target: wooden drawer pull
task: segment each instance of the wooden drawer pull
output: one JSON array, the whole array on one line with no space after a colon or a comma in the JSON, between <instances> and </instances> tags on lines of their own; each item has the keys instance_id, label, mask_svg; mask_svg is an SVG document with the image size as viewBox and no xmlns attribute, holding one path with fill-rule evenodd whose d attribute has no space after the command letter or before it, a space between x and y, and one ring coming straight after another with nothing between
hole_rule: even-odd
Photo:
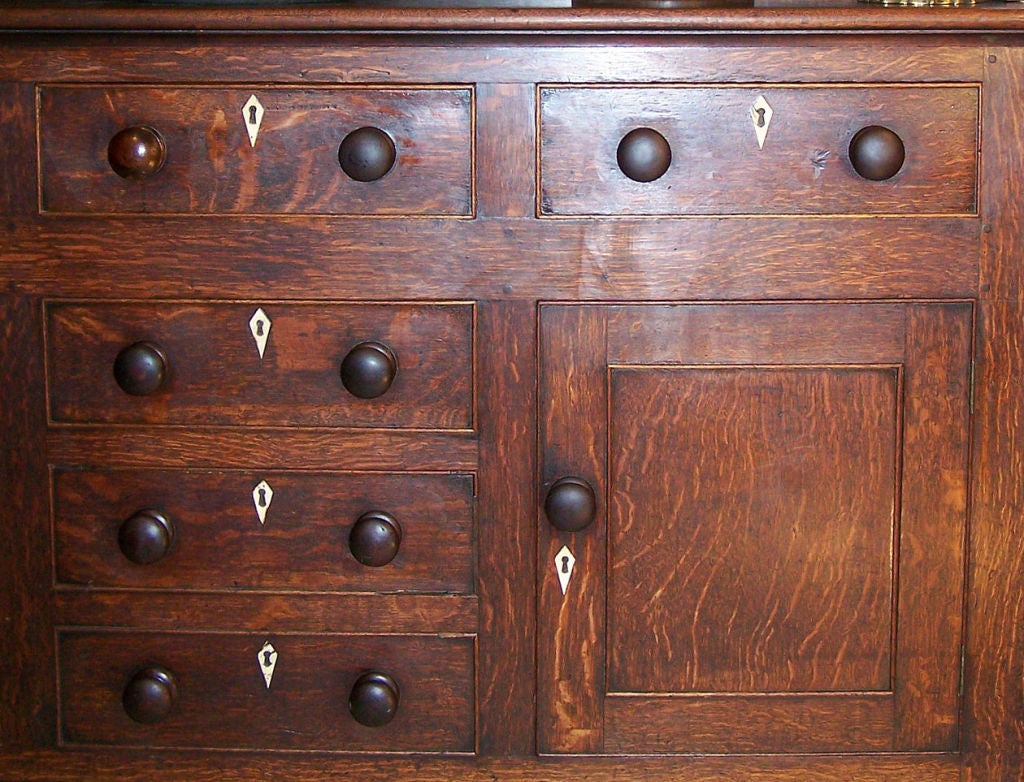
<instances>
[{"instance_id":1,"label":"wooden drawer pull","mask_svg":"<svg viewBox=\"0 0 1024 782\"><path fill-rule=\"evenodd\" d=\"M852 166L859 175L868 180L879 181L890 179L900 171L905 160L905 149L901 138L892 130L883 126L873 125L861 129L853 137L849 146L849 155Z\"/></svg>"},{"instance_id":2,"label":"wooden drawer pull","mask_svg":"<svg viewBox=\"0 0 1024 782\"><path fill-rule=\"evenodd\" d=\"M354 720L367 727L379 727L388 723L395 717L399 704L399 689L394 679L387 674L375 671L371 671L361 674L353 686L349 700L349 708Z\"/></svg>"},{"instance_id":3,"label":"wooden drawer pull","mask_svg":"<svg viewBox=\"0 0 1024 782\"><path fill-rule=\"evenodd\" d=\"M114 135L108 145L108 162L115 173L123 178L134 180L143 179L159 172L166 160L166 146L160 134L154 128L143 125L136 125L124 129Z\"/></svg>"},{"instance_id":4,"label":"wooden drawer pull","mask_svg":"<svg viewBox=\"0 0 1024 782\"><path fill-rule=\"evenodd\" d=\"M352 555L363 565L374 567L384 566L391 562L398 553L402 536L401 527L395 518L386 512L378 511L370 511L360 516L352 527L349 537L349 545Z\"/></svg>"},{"instance_id":5,"label":"wooden drawer pull","mask_svg":"<svg viewBox=\"0 0 1024 782\"><path fill-rule=\"evenodd\" d=\"M123 349L115 359L114 368L115 380L122 390L133 396L144 396L154 393L163 386L168 376L169 364L166 356L161 347L151 342L139 341Z\"/></svg>"},{"instance_id":6,"label":"wooden drawer pull","mask_svg":"<svg viewBox=\"0 0 1024 782\"><path fill-rule=\"evenodd\" d=\"M398 362L395 353L387 346L379 342L369 341L358 344L350 350L343 360L340 371L343 385L354 396L365 399L377 398L387 392L395 378L398 370Z\"/></svg>"},{"instance_id":7,"label":"wooden drawer pull","mask_svg":"<svg viewBox=\"0 0 1024 782\"><path fill-rule=\"evenodd\" d=\"M666 173L670 166L672 157L670 145L659 132L650 128L637 128L626 134L621 140L617 149L617 162L622 172L629 178L639 182L649 182L657 179Z\"/></svg>"},{"instance_id":8,"label":"wooden drawer pull","mask_svg":"<svg viewBox=\"0 0 1024 782\"><path fill-rule=\"evenodd\" d=\"M582 478L570 476L557 480L548 491L545 501L545 512L550 523L556 528L562 531L579 531L590 525L596 516L597 508L596 495L591 485Z\"/></svg>"},{"instance_id":9,"label":"wooden drawer pull","mask_svg":"<svg viewBox=\"0 0 1024 782\"><path fill-rule=\"evenodd\" d=\"M134 674L124 689L122 699L123 706L129 717L142 724L155 724L166 718L173 708L177 700L178 688L174 675L168 670L159 666L150 666L141 669Z\"/></svg>"},{"instance_id":10,"label":"wooden drawer pull","mask_svg":"<svg viewBox=\"0 0 1024 782\"><path fill-rule=\"evenodd\" d=\"M173 525L166 516L155 510L146 509L137 512L123 522L119 528L118 539L119 547L126 558L132 562L141 565L152 564L164 558L170 550L174 537Z\"/></svg>"},{"instance_id":11,"label":"wooden drawer pull","mask_svg":"<svg viewBox=\"0 0 1024 782\"><path fill-rule=\"evenodd\" d=\"M368 182L380 179L389 173L395 164L397 153L394 141L385 131L374 127L363 127L349 133L343 140L339 148L339 162L342 169L351 179L362 182Z\"/></svg>"}]
</instances>

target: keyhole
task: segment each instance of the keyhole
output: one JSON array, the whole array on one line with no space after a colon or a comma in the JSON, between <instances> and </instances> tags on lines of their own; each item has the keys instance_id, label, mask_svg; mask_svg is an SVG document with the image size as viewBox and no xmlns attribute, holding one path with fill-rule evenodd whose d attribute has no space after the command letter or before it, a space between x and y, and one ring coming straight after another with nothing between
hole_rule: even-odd
<instances>
[{"instance_id":1,"label":"keyhole","mask_svg":"<svg viewBox=\"0 0 1024 782\"><path fill-rule=\"evenodd\" d=\"M569 565L568 567L569 560L568 556L563 555L561 559L562 563L562 568L561 572L564 574L569 574Z\"/></svg>"},{"instance_id":2,"label":"keyhole","mask_svg":"<svg viewBox=\"0 0 1024 782\"><path fill-rule=\"evenodd\" d=\"M264 335L264 321L258 320L255 325L256 329L256 336L260 337Z\"/></svg>"},{"instance_id":3,"label":"keyhole","mask_svg":"<svg viewBox=\"0 0 1024 782\"><path fill-rule=\"evenodd\" d=\"M762 108L756 108L757 117L756 126L760 128L765 127L765 121L766 109Z\"/></svg>"},{"instance_id":4,"label":"keyhole","mask_svg":"<svg viewBox=\"0 0 1024 782\"><path fill-rule=\"evenodd\" d=\"M271 659L273 652L271 651L264 650L263 653L264 658L263 663L263 667L269 667L273 664Z\"/></svg>"},{"instance_id":5,"label":"keyhole","mask_svg":"<svg viewBox=\"0 0 1024 782\"><path fill-rule=\"evenodd\" d=\"M254 104L248 107L249 120L248 118L249 124L253 125L257 125L257 108Z\"/></svg>"},{"instance_id":6,"label":"keyhole","mask_svg":"<svg viewBox=\"0 0 1024 782\"><path fill-rule=\"evenodd\" d=\"M258 490L259 498L259 507L267 507L266 494L266 489L261 488Z\"/></svg>"}]
</instances>

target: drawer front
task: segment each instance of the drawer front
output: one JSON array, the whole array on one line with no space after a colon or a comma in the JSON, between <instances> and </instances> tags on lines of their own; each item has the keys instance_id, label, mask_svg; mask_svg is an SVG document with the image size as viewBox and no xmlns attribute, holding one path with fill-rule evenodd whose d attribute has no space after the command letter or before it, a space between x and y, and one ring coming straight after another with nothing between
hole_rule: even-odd
<instances>
[{"instance_id":1,"label":"drawer front","mask_svg":"<svg viewBox=\"0 0 1024 782\"><path fill-rule=\"evenodd\" d=\"M86 470L59 468L52 470L57 583L65 585L132 588L226 590L253 589L373 592L473 593L473 477L465 474L335 474L126 470Z\"/></svg>"},{"instance_id":2,"label":"drawer front","mask_svg":"<svg viewBox=\"0 0 1024 782\"><path fill-rule=\"evenodd\" d=\"M305 89L186 86L178 87L60 86L39 89L40 209L45 212L104 214L129 213L192 214L314 214L467 216L472 214L472 90L420 88L333 88ZM354 179L340 164L347 154L356 167ZM143 131L117 136L129 128ZM119 175L114 165L128 165Z\"/></svg>"},{"instance_id":3,"label":"drawer front","mask_svg":"<svg viewBox=\"0 0 1024 782\"><path fill-rule=\"evenodd\" d=\"M460 304L427 305L399 304L320 305L157 302L116 304L52 302L46 312L50 415L55 422L165 424L270 425L470 429L473 424L473 306Z\"/></svg>"},{"instance_id":4,"label":"drawer front","mask_svg":"<svg viewBox=\"0 0 1024 782\"><path fill-rule=\"evenodd\" d=\"M975 214L977 209L978 89L970 86L843 87L736 87L541 88L541 215L867 214ZM852 161L873 178L859 174Z\"/></svg>"},{"instance_id":5,"label":"drawer front","mask_svg":"<svg viewBox=\"0 0 1024 782\"><path fill-rule=\"evenodd\" d=\"M305 749L337 751L474 752L473 637L333 635L294 635L282 636L223 633L141 633L64 630L58 634L60 677L60 736L64 745L104 745L202 748ZM359 723L352 712L380 723L390 711L391 721L370 726ZM382 713L379 702L390 699L390 707Z\"/></svg>"}]
</instances>

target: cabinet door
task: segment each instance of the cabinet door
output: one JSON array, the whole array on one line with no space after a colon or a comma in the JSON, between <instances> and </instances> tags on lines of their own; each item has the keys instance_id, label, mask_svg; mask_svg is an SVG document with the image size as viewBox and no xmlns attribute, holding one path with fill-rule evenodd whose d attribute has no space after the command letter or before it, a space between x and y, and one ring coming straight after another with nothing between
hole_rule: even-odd
<instances>
[{"instance_id":1,"label":"cabinet door","mask_svg":"<svg viewBox=\"0 0 1024 782\"><path fill-rule=\"evenodd\" d=\"M973 305L964 302L653 305L543 305L542 312L539 682L539 748L546 753L673 753L955 751L962 640ZM567 510L558 506L567 475L593 488L592 506L579 482L572 482Z\"/></svg>"}]
</instances>

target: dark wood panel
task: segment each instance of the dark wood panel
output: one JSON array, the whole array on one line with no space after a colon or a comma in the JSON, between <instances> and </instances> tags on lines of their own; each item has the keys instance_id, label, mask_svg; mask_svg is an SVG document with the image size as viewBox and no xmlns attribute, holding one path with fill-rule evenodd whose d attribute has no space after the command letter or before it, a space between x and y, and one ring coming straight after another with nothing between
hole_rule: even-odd
<instances>
[{"instance_id":1,"label":"dark wood panel","mask_svg":"<svg viewBox=\"0 0 1024 782\"><path fill-rule=\"evenodd\" d=\"M1022 124L1018 117L999 108L1004 102L1020 94L1024 86L1024 58L1019 48L993 47L986 58L987 73L985 111L983 119L985 131L982 137L984 219L988 230L982 234L982 252L980 269L982 297L986 299L1019 301L1024 300L1024 270L1021 265L1007 260L1018 257L1024 232L1024 215L1016 207L1024 187L1024 182L1015 175L1024 160L1024 147L1020 143Z\"/></svg>"},{"instance_id":2,"label":"dark wood panel","mask_svg":"<svg viewBox=\"0 0 1024 782\"><path fill-rule=\"evenodd\" d=\"M59 218L15 224L17 229L0 250L0 279L26 291L45 291L48 295L138 298L140 289L155 297L197 297L278 300L284 297L361 300L480 298L563 298L640 300L795 298L966 297L977 292L981 221L975 218L883 219L794 218L559 220L511 219L462 220L186 219L137 217L107 221Z\"/></svg>"},{"instance_id":3,"label":"dark wood panel","mask_svg":"<svg viewBox=\"0 0 1024 782\"><path fill-rule=\"evenodd\" d=\"M892 548L896 498L899 374L895 368L773 368L612 369L609 474L608 688L609 693L879 691L890 690L894 561Z\"/></svg>"},{"instance_id":4,"label":"dark wood panel","mask_svg":"<svg viewBox=\"0 0 1024 782\"><path fill-rule=\"evenodd\" d=\"M604 346L606 337L605 315L601 308L546 306L540 312L540 484L539 503L543 506L546 493L556 480L569 476L580 477L594 487L597 501L596 515L589 527L577 532L562 532L553 527L540 509L538 551L538 681L537 718L539 751L547 753L602 753L605 743L603 695L606 675L605 631L606 533L606 495L603 478L606 473L607 404ZM558 576L559 552L567 545L576 562L564 594Z\"/></svg>"},{"instance_id":5,"label":"dark wood panel","mask_svg":"<svg viewBox=\"0 0 1024 782\"><path fill-rule=\"evenodd\" d=\"M242 83L275 83L296 85L467 82L505 83L630 81L841 82L927 82L979 81L985 64L975 43L959 37L920 36L908 47L906 40L886 37L869 40L846 37L838 48L834 39L805 34L785 41L762 36L754 45L747 39L719 39L713 44L692 36L623 37L605 34L584 39L583 48L571 40L548 35L527 40L463 37L453 56L453 38L367 38L344 34L290 35L284 42L279 34L256 33L195 37L158 34L120 37L118 47L111 47L109 35L80 35L56 37L59 33L5 39L10 56L0 64L0 78L87 83L120 82L172 83L183 78ZM672 16L661 8L650 15L661 23ZM913 10L898 15L884 14L890 22L911 17ZM630 9L627 19L639 19L645 14L641 9ZM54 44L61 44L61 56L54 55ZM862 14L875 9L860 5Z\"/></svg>"},{"instance_id":6,"label":"dark wood panel","mask_svg":"<svg viewBox=\"0 0 1024 782\"><path fill-rule=\"evenodd\" d=\"M47 307L47 341L50 412L55 422L120 423L342 426L470 429L473 424L473 341L474 313L472 305L358 305L308 306L279 303L252 304L157 301L144 303L90 303L50 302ZM359 398L345 388L339 369L351 349L368 342L384 344L392 351L396 364L394 382L375 398ZM115 381L113 367L121 351L138 342L152 343L162 350L167 363L166 380L154 393L137 397L124 392ZM262 356L250 327L256 317L265 322L266 346Z\"/></svg>"},{"instance_id":7,"label":"dark wood panel","mask_svg":"<svg viewBox=\"0 0 1024 782\"><path fill-rule=\"evenodd\" d=\"M305 636L283 635L272 632L222 634L93 632L64 630L58 636L61 690L61 738L63 743L160 747L214 747L449 752L473 752L474 745L473 637L334 635ZM155 724L140 724L129 717L122 705L122 690L140 667L158 665L174 674L179 696L165 719ZM369 670L385 672L399 685L398 707L392 722L371 729L357 723L349 713L349 694L359 675ZM268 640L278 654L270 687L266 685L261 664L261 650Z\"/></svg>"},{"instance_id":8,"label":"dark wood panel","mask_svg":"<svg viewBox=\"0 0 1024 782\"><path fill-rule=\"evenodd\" d=\"M535 90L533 85L505 84L478 84L476 88L477 102L477 158L478 215L489 217L523 218L534 215L535 163Z\"/></svg>"},{"instance_id":9,"label":"dark wood panel","mask_svg":"<svg viewBox=\"0 0 1024 782\"><path fill-rule=\"evenodd\" d=\"M1024 183L1016 173L1024 163L1024 148L1019 143L1024 126L1016 113L1002 111L998 106L1024 92L1024 50L999 47L989 49L987 61L990 89L986 104L983 156L987 167L986 214L992 229L986 237L982 271L983 299L978 312L978 347L975 386L976 423L973 444L972 507L968 583L963 740L966 753L965 780L1015 779L1024 765L1024 702L1019 684L1024 680L1024 647L1016 640L1024 610L1024 482L1024 383L1024 290L1020 262L1024 221L1019 206L1024 198Z\"/></svg>"},{"instance_id":10,"label":"dark wood panel","mask_svg":"<svg viewBox=\"0 0 1024 782\"><path fill-rule=\"evenodd\" d=\"M90 752L58 753L37 752L21 754L7 759L5 780L24 782L79 782L84 778L106 782L116 780L149 780L166 771L170 763L192 782L250 782L263 776L287 778L296 782L319 782L326 775L340 774L366 780L400 780L411 782L460 779L469 782L548 782L561 776L604 782L641 778L655 782L678 782L684 779L705 782L729 782L740 779L756 782L874 782L957 782L960 778L958 756L929 754L814 756L771 756L640 758L605 757L595 758L443 758L424 764L420 758L355 758L333 759L318 755L232 753L218 755L185 751L163 752L152 748L146 752L118 753L100 750Z\"/></svg>"},{"instance_id":11,"label":"dark wood panel","mask_svg":"<svg viewBox=\"0 0 1024 782\"><path fill-rule=\"evenodd\" d=\"M350 474L301 472L104 471L57 468L52 474L56 576L57 584L152 589L201 589L207 591L261 589L317 591L471 593L475 589L473 496L474 476L463 474ZM119 530L127 520L144 511L159 513L169 523L173 533L168 552L156 562L140 565L128 560L119 547ZM362 515L376 511L388 514L397 524L400 536L394 559L380 566L364 566L352 554L349 535ZM257 501L264 500L262 521L257 512Z\"/></svg>"},{"instance_id":12,"label":"dark wood panel","mask_svg":"<svg viewBox=\"0 0 1024 782\"><path fill-rule=\"evenodd\" d=\"M49 598L50 564L41 542L48 538L49 497L45 485L44 415L42 398L44 370L40 354L41 324L39 302L0 294L0 375L4 387L0 394L0 489L3 499L0 503L0 661L0 745L5 750L28 746L52 746L56 718L52 622L54 610ZM5 764L0 758L0 775Z\"/></svg>"},{"instance_id":13,"label":"dark wood panel","mask_svg":"<svg viewBox=\"0 0 1024 782\"><path fill-rule=\"evenodd\" d=\"M1024 452L1021 447L1020 421L1024 415L1024 388L1019 381L1024 374L1024 308L1015 303L986 302L979 311L981 340L975 401L978 425L975 446L974 505L971 526L967 641L965 667L964 743L969 756L967 778L974 782L990 779L1013 779L1024 763L1020 728L1024 723L1024 704L1019 685L1024 676L1024 653L1018 643L1006 643L1015 636L1023 609L1019 578L1024 580Z\"/></svg>"},{"instance_id":14,"label":"dark wood panel","mask_svg":"<svg viewBox=\"0 0 1024 782\"><path fill-rule=\"evenodd\" d=\"M0 127L2 127L5 141L0 150L0 213L6 221L14 215L30 214L36 211L34 188L36 166L32 138L35 134L32 90L31 85L11 84L1 84L0 89Z\"/></svg>"},{"instance_id":15,"label":"dark wood panel","mask_svg":"<svg viewBox=\"0 0 1024 782\"><path fill-rule=\"evenodd\" d=\"M678 738L683 735L692 750L704 753L863 751L891 749L893 695L880 693L843 696L841 705L835 695L794 695L782 701L767 702L763 696L697 696L650 699L620 695L610 696L605 703L609 752L678 752Z\"/></svg>"},{"instance_id":16,"label":"dark wood panel","mask_svg":"<svg viewBox=\"0 0 1024 782\"><path fill-rule=\"evenodd\" d=\"M485 350L480 353L480 395L490 402L482 406L479 427L481 444L477 509L478 596L480 601L481 633L478 643L478 724L480 753L526 755L535 752L536 639L536 552L537 541L535 482L537 473L536 430L537 404L537 312L532 302L483 303L479 312L479 345L504 345L501 351Z\"/></svg>"},{"instance_id":17,"label":"dark wood panel","mask_svg":"<svg viewBox=\"0 0 1024 782\"><path fill-rule=\"evenodd\" d=\"M899 364L905 357L906 307L897 303L834 303L818 305L785 303L771 304L692 304L617 306L609 308L608 360L614 364L681 364L752 365L773 363L802 364Z\"/></svg>"},{"instance_id":18,"label":"dark wood panel","mask_svg":"<svg viewBox=\"0 0 1024 782\"><path fill-rule=\"evenodd\" d=\"M224 437L225 430L169 427L54 427L48 433L47 451L51 464L104 466L113 468L228 469L251 469L255 453L264 469L290 469L299 463L307 470L434 471L475 471L479 449L474 435L429 432L326 430L231 428L229 438Z\"/></svg>"},{"instance_id":19,"label":"dark wood panel","mask_svg":"<svg viewBox=\"0 0 1024 782\"><path fill-rule=\"evenodd\" d=\"M176 87L45 87L40 90L40 209L45 212L110 213L391 214L464 216L472 214L472 92L467 89L336 89L298 90L243 85L229 90L198 85ZM118 176L107 161L108 144L119 131L139 124L156 130L166 147L161 169L135 181ZM346 175L339 163L339 146L349 133L364 127L377 128L389 137L395 156L394 165L373 181L358 181ZM243 110L253 95L259 101L260 120L255 144L250 139L250 119ZM373 160L375 155L360 150L358 157Z\"/></svg>"},{"instance_id":20,"label":"dark wood panel","mask_svg":"<svg viewBox=\"0 0 1024 782\"><path fill-rule=\"evenodd\" d=\"M976 211L979 90L970 87L804 88L760 86L736 88L675 87L560 88L553 86L540 88L540 200L543 215L694 214L972 214ZM899 135L907 158L894 176L882 182L865 180L851 166L853 138L862 128L881 125ZM622 171L616 157L627 134L641 127L656 130L671 150L664 172L652 181L635 182ZM761 148L750 113L759 99L768 102L761 119L767 133Z\"/></svg>"},{"instance_id":21,"label":"dark wood panel","mask_svg":"<svg viewBox=\"0 0 1024 782\"><path fill-rule=\"evenodd\" d=\"M195 631L261 632L270 627L281 633L443 633L473 634L479 631L477 597L471 596L376 594L329 594L253 592L214 595L200 591L189 593L165 591L141 593L135 591L61 588L54 595L54 616L57 625L132 628L140 630L178 631L185 627Z\"/></svg>"},{"instance_id":22,"label":"dark wood panel","mask_svg":"<svg viewBox=\"0 0 1024 782\"><path fill-rule=\"evenodd\" d=\"M964 609L968 496L973 305L965 303L938 306L914 305L908 310L906 371L904 376L903 449L900 508L897 649L893 673L896 696L896 745L904 748L946 750L959 746L959 696L965 626Z\"/></svg>"}]
</instances>

